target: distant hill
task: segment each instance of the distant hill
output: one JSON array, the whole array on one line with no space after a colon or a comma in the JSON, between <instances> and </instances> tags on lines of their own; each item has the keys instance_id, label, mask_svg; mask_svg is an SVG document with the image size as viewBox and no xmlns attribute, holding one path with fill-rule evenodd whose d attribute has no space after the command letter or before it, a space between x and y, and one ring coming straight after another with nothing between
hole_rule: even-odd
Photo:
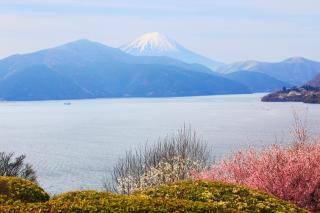
<instances>
[{"instance_id":1,"label":"distant hill","mask_svg":"<svg viewBox=\"0 0 320 213\"><path fill-rule=\"evenodd\" d=\"M266 102L299 102L316 104L320 104L320 88L318 87L314 87L306 85L305 85L301 87L293 87L288 89L284 88L282 90L271 93L263 97L262 97L261 101Z\"/></svg>"},{"instance_id":2,"label":"distant hill","mask_svg":"<svg viewBox=\"0 0 320 213\"><path fill-rule=\"evenodd\" d=\"M225 75L226 78L233 80L242 84L246 86L253 92L268 92L281 89L283 87L290 87L291 85L289 84L269 76L266 74L257 72L247 71L235 71L237 72L230 73Z\"/></svg>"},{"instance_id":3,"label":"distant hill","mask_svg":"<svg viewBox=\"0 0 320 213\"><path fill-rule=\"evenodd\" d=\"M309 85L315 87L320 87L320 74L317 75L317 76L307 83L307 85Z\"/></svg>"},{"instance_id":4,"label":"distant hill","mask_svg":"<svg viewBox=\"0 0 320 213\"><path fill-rule=\"evenodd\" d=\"M173 59L166 57L133 56L118 49L109 47L102 44L85 40L80 40L57 47L43 50L28 54L16 55L0 60L0 99L5 100L44 100L67 99L97 98L120 97L153 97L176 96L206 95L221 94L250 93L250 91L247 87L241 84L214 74L210 69L198 64L189 64Z\"/></svg>"},{"instance_id":5,"label":"distant hill","mask_svg":"<svg viewBox=\"0 0 320 213\"><path fill-rule=\"evenodd\" d=\"M223 65L223 63L209 59L209 58L193 52L187 49L175 41L160 33L156 32L147 33L136 39L128 43L121 46L120 49L130 54L138 56L165 56L169 57L183 61L187 63L193 63L202 64L214 70Z\"/></svg>"},{"instance_id":6,"label":"distant hill","mask_svg":"<svg viewBox=\"0 0 320 213\"><path fill-rule=\"evenodd\" d=\"M294 58L290 58L281 62L273 63L253 61L249 61L239 62L224 66L217 70L218 72L223 73L230 73L235 72L241 70L257 72L263 73L268 75L279 80L290 84L299 86L313 79L316 75L320 73L320 62L310 60L300 57L296 57Z\"/></svg>"}]
</instances>

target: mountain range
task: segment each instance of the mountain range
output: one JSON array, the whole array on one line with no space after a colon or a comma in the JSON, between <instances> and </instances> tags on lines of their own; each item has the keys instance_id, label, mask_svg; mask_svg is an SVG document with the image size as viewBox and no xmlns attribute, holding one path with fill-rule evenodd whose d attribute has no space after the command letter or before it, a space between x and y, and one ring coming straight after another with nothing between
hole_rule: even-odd
<instances>
[{"instance_id":1,"label":"mountain range","mask_svg":"<svg viewBox=\"0 0 320 213\"><path fill-rule=\"evenodd\" d=\"M274 91L281 88L304 84L320 72L320 63L299 57L293 58L277 63L250 61L242 62L226 65L195 53L160 33L149 33L119 48L113 48L103 44L83 39L52 48L26 54L17 54L0 60L0 100L42 100L96 98L121 97L159 97L231 94Z\"/></svg>"},{"instance_id":2,"label":"mountain range","mask_svg":"<svg viewBox=\"0 0 320 213\"><path fill-rule=\"evenodd\" d=\"M269 62L250 61L238 62L223 66L216 70L217 72L227 74L225 73L230 73L235 72L241 70L257 72L266 74L278 80L286 82L290 84L299 86L309 81L314 78L314 76L320 73L320 62L314 61L301 57L293 57L280 62L271 63Z\"/></svg>"},{"instance_id":3,"label":"mountain range","mask_svg":"<svg viewBox=\"0 0 320 213\"><path fill-rule=\"evenodd\" d=\"M285 87L289 87L293 86L289 83L279 80L268 75L263 73L258 72L240 71L242 70L226 74L223 76L229 79L240 83L244 85L253 92L269 92L280 89L280 88Z\"/></svg>"},{"instance_id":4,"label":"mountain range","mask_svg":"<svg viewBox=\"0 0 320 213\"><path fill-rule=\"evenodd\" d=\"M320 73L320 62L314 61L301 57L293 57L279 62L275 62L245 61L228 64L223 63L195 53L187 49L177 42L161 33L154 32L152 33L147 33L132 41L124 45L120 46L120 49L130 54L141 56L164 56L177 59L189 63L194 63L201 64L206 66L215 72L223 75L227 75L231 73L241 71L241 72L232 76L242 79L242 82L247 79L252 82L252 78L257 78L259 73L261 78L265 74L264 82L271 80L270 85L265 88L261 85L259 89L252 88L252 92L263 91L268 91L271 89L275 89L278 87L270 86L278 84L273 80L277 80L279 83L283 82L287 85L295 85L299 86L311 80L316 74ZM242 71L255 72L254 74L245 73ZM241 77L240 75L245 75Z\"/></svg>"},{"instance_id":5,"label":"mountain range","mask_svg":"<svg viewBox=\"0 0 320 213\"><path fill-rule=\"evenodd\" d=\"M99 98L118 97L152 97L175 96L205 95L239 93L250 93L249 89L243 85L215 74L210 69L198 64L189 64L173 59L167 57L135 56L128 54L116 48L112 48L105 45L87 40L80 40L57 47L43 50L28 54L16 55L0 60L0 98L3 100L41 100L64 99Z\"/></svg>"}]
</instances>

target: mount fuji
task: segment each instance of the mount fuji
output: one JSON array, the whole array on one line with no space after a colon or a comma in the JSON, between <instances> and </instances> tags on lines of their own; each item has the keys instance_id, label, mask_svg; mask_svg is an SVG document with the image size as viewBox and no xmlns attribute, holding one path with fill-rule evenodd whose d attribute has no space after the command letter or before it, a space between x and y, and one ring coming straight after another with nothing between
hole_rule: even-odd
<instances>
[{"instance_id":1,"label":"mount fuji","mask_svg":"<svg viewBox=\"0 0 320 213\"><path fill-rule=\"evenodd\" d=\"M168 57L152 56L134 56L126 53L118 49L107 46L103 44L83 39L55 47L25 54L16 54L0 60L0 100L13 101L48 100L82 99L97 98L134 97L165 97L228 94L248 93L252 92L245 85L223 77L219 76L206 67L196 64L188 64Z\"/></svg>"},{"instance_id":2,"label":"mount fuji","mask_svg":"<svg viewBox=\"0 0 320 213\"><path fill-rule=\"evenodd\" d=\"M206 57L193 52L187 49L175 41L169 38L163 34L156 32L150 32L152 33L147 33L127 44L120 46L121 50L132 55L139 56L165 56L173 58L188 63L195 63L204 65L208 67L213 70L215 70L223 65L223 63L216 61L210 59Z\"/></svg>"}]
</instances>

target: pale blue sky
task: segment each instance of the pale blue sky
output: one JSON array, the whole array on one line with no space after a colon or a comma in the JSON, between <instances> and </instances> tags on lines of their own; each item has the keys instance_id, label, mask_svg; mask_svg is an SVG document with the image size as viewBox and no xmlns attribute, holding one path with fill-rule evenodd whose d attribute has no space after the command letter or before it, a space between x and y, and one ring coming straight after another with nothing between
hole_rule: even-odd
<instances>
[{"instance_id":1,"label":"pale blue sky","mask_svg":"<svg viewBox=\"0 0 320 213\"><path fill-rule=\"evenodd\" d=\"M98 41L110 46L116 47L133 39L146 32L156 31L161 32L176 40L186 47L213 59L228 62L250 59L266 61L279 61L292 56L301 56L320 61L320 0L222 0L218 1L212 0L164 0L160 1L142 0L37 0L0 0L0 58L16 53L23 53L57 45L82 38Z\"/></svg>"}]
</instances>

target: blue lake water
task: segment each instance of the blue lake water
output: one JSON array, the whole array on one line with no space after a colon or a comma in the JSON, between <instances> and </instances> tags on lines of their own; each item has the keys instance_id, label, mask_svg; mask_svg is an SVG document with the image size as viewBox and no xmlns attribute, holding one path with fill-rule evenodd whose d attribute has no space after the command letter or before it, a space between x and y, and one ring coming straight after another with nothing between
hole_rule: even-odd
<instances>
[{"instance_id":1,"label":"blue lake water","mask_svg":"<svg viewBox=\"0 0 320 213\"><path fill-rule=\"evenodd\" d=\"M100 189L104 179L118 157L122 156L128 149L137 147L147 142L151 143L161 137L176 131L185 124L192 126L203 139L213 147L213 154L219 158L239 148L243 148L251 145L259 147L279 141L286 143L289 139L288 135L293 120L292 113L297 110L308 117L308 124L313 135L320 130L320 105L312 105L300 103L264 103L259 101L263 94L252 94L248 95L236 95L170 98L152 98L108 99L60 101L28 102L0 102L0 151L13 152L27 155L27 161L33 164L37 171L40 185L52 194L77 189ZM71 102L71 105L65 105L64 102Z\"/></svg>"}]
</instances>

